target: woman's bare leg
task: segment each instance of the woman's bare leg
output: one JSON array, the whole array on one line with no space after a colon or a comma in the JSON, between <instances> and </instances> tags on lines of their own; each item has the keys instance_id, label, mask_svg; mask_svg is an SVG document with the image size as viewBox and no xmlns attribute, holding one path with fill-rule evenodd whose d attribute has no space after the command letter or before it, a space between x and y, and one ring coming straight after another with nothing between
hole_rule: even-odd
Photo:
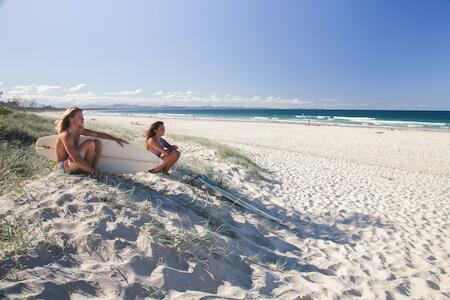
<instances>
[{"instance_id":1,"label":"woman's bare leg","mask_svg":"<svg viewBox=\"0 0 450 300\"><path fill-rule=\"evenodd\" d=\"M78 147L78 151L81 153L85 153L85 157L84 158L85 162L89 164L89 166L94 167L94 160L96 155L95 154L96 145L94 141L89 139L85 141ZM69 161L68 166L70 171L71 170L75 170L80 169L78 170L86 171L83 166L80 165L74 161Z\"/></svg>"},{"instance_id":2,"label":"woman's bare leg","mask_svg":"<svg viewBox=\"0 0 450 300\"><path fill-rule=\"evenodd\" d=\"M162 157L163 163L150 171L153 173L157 173L162 172L168 173L167 172L174 163L178 160L180 156L180 152L178 151L174 151L176 152L171 152L171 153L167 155Z\"/></svg>"},{"instance_id":3,"label":"woman's bare leg","mask_svg":"<svg viewBox=\"0 0 450 300\"><path fill-rule=\"evenodd\" d=\"M163 163L149 171L152 173L158 173L162 171L166 165L168 161L169 161L168 156L166 156L161 158L163 161Z\"/></svg>"},{"instance_id":4,"label":"woman's bare leg","mask_svg":"<svg viewBox=\"0 0 450 300\"><path fill-rule=\"evenodd\" d=\"M179 158L181 154L179 151L173 151L175 152L171 152L168 156L170 156L170 159L164 167L163 170L164 173L167 173L169 170L176 162Z\"/></svg>"},{"instance_id":5,"label":"woman's bare leg","mask_svg":"<svg viewBox=\"0 0 450 300\"><path fill-rule=\"evenodd\" d=\"M95 153L93 163L93 168L97 170L98 162L101 154L102 148L102 144L100 140L96 139L94 140L95 148Z\"/></svg>"},{"instance_id":6,"label":"woman's bare leg","mask_svg":"<svg viewBox=\"0 0 450 300\"><path fill-rule=\"evenodd\" d=\"M84 160L92 167L93 165L95 154L95 143L94 141L89 139L89 140L84 141L78 148L78 151L81 153L85 152L85 156Z\"/></svg>"}]
</instances>

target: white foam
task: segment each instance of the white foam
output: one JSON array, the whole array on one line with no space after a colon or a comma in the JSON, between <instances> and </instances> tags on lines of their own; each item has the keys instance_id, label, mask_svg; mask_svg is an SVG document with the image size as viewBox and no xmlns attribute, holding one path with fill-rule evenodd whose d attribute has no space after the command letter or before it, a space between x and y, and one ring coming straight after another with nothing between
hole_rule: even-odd
<instances>
[{"instance_id":1,"label":"white foam","mask_svg":"<svg viewBox=\"0 0 450 300\"><path fill-rule=\"evenodd\" d=\"M191 114L171 113L157 113L156 115L160 116L169 117L193 117L195 116Z\"/></svg>"},{"instance_id":2,"label":"white foam","mask_svg":"<svg viewBox=\"0 0 450 300\"><path fill-rule=\"evenodd\" d=\"M375 118L363 117L345 117L337 116L333 118L336 119L338 119L345 120L353 122L371 122L376 120Z\"/></svg>"},{"instance_id":3,"label":"white foam","mask_svg":"<svg viewBox=\"0 0 450 300\"><path fill-rule=\"evenodd\" d=\"M331 116L324 116L318 115L320 116L304 115L296 115L295 118L302 119L323 119L325 120L334 118Z\"/></svg>"}]
</instances>

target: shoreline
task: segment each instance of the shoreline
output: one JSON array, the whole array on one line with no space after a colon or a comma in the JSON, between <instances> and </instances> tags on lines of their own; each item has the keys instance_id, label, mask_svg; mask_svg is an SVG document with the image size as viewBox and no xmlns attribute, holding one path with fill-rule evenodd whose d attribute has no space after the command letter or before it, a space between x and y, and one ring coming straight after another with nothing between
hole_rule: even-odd
<instances>
[{"instance_id":1,"label":"shoreline","mask_svg":"<svg viewBox=\"0 0 450 300\"><path fill-rule=\"evenodd\" d=\"M329 123L317 121L302 121L284 120L266 119L224 118L216 117L179 116L153 115L128 114L126 113L114 113L110 114L106 113L98 114L91 114L92 110L83 110L87 116L99 116L120 117L135 118L158 119L192 120L211 121L234 122L259 123L280 124L287 124L309 126L326 126L333 127L356 128L371 128L387 130L402 130L442 132L450 133L450 128L426 128L418 126L410 126L412 127L404 126L381 125L371 124L363 125L339 123ZM31 112L40 115L50 115L55 118L58 118L65 110L53 110L51 111L47 111ZM425 122L431 124L430 122Z\"/></svg>"}]
</instances>

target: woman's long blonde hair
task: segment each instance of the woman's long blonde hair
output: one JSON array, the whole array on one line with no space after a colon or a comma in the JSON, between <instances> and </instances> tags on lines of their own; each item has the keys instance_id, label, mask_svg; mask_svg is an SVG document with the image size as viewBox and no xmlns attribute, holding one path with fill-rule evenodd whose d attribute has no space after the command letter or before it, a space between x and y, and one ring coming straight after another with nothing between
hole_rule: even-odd
<instances>
[{"instance_id":1,"label":"woman's long blonde hair","mask_svg":"<svg viewBox=\"0 0 450 300\"><path fill-rule=\"evenodd\" d=\"M58 120L56 122L56 127L55 127L58 133L60 133L64 131L69 127L70 123L70 118L73 118L77 112L82 112L82 109L81 109L77 107L69 107L64 113L62 117Z\"/></svg>"}]
</instances>

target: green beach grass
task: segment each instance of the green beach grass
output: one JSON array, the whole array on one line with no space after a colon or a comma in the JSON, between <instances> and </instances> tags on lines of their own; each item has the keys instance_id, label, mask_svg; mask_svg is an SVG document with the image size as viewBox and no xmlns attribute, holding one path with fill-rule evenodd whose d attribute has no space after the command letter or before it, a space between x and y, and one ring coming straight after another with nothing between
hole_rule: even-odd
<instances>
[{"instance_id":1,"label":"green beach grass","mask_svg":"<svg viewBox=\"0 0 450 300\"><path fill-rule=\"evenodd\" d=\"M203 223L192 223L189 218L175 231L166 228L164 218L158 211L158 207L154 208L150 205L140 205L134 202L132 197L134 186L128 191L119 191L120 181L109 180L105 177L106 185L112 188L106 193L103 186L99 185L99 201L88 218L98 219L103 202L116 212L125 208L133 208L137 210L141 207L149 216L151 221L146 224L143 229L150 241L166 246L179 256L195 262L201 261L206 262L212 257L221 260L226 260L230 251L221 241L223 237L236 238L237 234L222 223L221 213L204 207L195 201L186 204L186 208L191 210L204 219ZM8 193L15 190L21 190L22 183L26 180L46 175L54 169L54 163L37 154L34 148L35 141L40 137L55 134L54 120L42 118L30 113L8 109L0 106L0 183L3 188L0 194L9 197ZM31 253L42 245L49 249L52 247L61 251L65 251L57 242L47 235L43 225L43 220L39 215L35 218L9 213L0 215L0 261L18 257L29 252ZM212 142L206 139L189 137L182 140L191 143L199 144L216 150L219 157L229 160L250 170L261 170L258 166L249 159L231 147ZM193 157L183 162L179 162L174 168L187 177L206 176L218 185L222 186L221 176L206 162ZM143 141L141 132L116 126L89 123L86 127L95 130L105 131L128 140L132 143L142 145ZM65 214L70 218L71 212L66 209ZM178 136L178 142L182 139Z\"/></svg>"},{"instance_id":2,"label":"green beach grass","mask_svg":"<svg viewBox=\"0 0 450 300\"><path fill-rule=\"evenodd\" d=\"M203 146L207 148L214 149L219 157L241 166L248 170L253 174L261 178L263 177L262 172L262 168L259 166L249 158L234 148L220 143L211 141L205 138L197 137L182 135L171 135L169 136L177 141L197 144Z\"/></svg>"},{"instance_id":3,"label":"green beach grass","mask_svg":"<svg viewBox=\"0 0 450 300\"><path fill-rule=\"evenodd\" d=\"M4 195L14 191L21 191L21 183L26 180L42 174L47 174L53 169L54 164L36 153L34 146L35 141L42 136L50 135L55 133L54 125L53 121L36 116L30 113L23 112L10 109L0 106L0 187L0 195ZM12 214L0 214L0 257L5 253L10 252L18 254L23 252L32 247L35 240L46 236L45 232L42 227L42 221L39 219L24 219L23 217Z\"/></svg>"},{"instance_id":4,"label":"green beach grass","mask_svg":"<svg viewBox=\"0 0 450 300\"><path fill-rule=\"evenodd\" d=\"M0 191L0 195L10 192L12 190L17 189L24 180L29 179L39 174L45 174L50 172L55 165L43 157L38 155L34 149L34 144L37 139L43 136L55 134L54 123L53 121L36 116L30 113L22 112L13 110L0 106L0 184L3 188Z\"/></svg>"}]
</instances>

